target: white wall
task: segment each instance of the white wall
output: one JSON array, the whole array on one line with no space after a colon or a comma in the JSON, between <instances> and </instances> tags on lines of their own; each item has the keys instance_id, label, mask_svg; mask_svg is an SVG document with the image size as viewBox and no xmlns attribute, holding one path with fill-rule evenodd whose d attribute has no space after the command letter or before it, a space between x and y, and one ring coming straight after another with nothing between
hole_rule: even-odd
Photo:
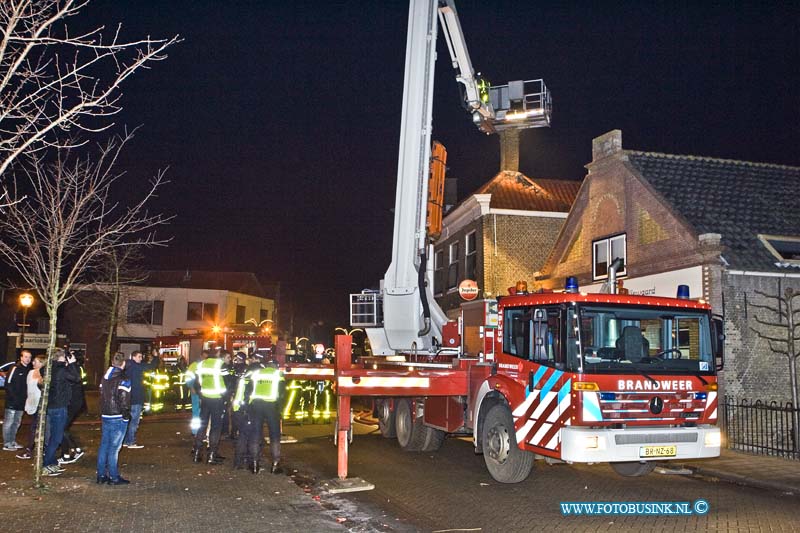
<instances>
[{"instance_id":1,"label":"white wall","mask_svg":"<svg viewBox=\"0 0 800 533\"><path fill-rule=\"evenodd\" d=\"M136 287L134 291L124 295L120 308L123 317L118 328L117 335L121 337L151 338L163 335L171 335L176 328L206 328L214 325L203 321L187 321L187 314L188 302L217 303L219 316L226 316L227 291L221 290L176 288ZM164 300L163 325L127 324L128 299L137 300Z\"/></svg>"}]
</instances>

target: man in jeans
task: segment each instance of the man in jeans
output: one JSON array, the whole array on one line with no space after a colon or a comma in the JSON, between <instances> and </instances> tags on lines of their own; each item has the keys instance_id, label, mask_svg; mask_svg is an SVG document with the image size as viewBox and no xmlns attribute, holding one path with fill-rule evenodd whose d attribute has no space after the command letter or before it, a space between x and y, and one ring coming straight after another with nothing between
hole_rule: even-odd
<instances>
[{"instance_id":1,"label":"man in jeans","mask_svg":"<svg viewBox=\"0 0 800 533\"><path fill-rule=\"evenodd\" d=\"M58 475L64 471L57 463L56 452L63 438L63 434L67 421L67 409L71 394L71 384L81 380L75 364L74 356L67 357L64 350L59 348L54 353L55 360L52 365L52 374L50 384L46 417L47 430L49 435L47 439L42 474L50 476Z\"/></svg>"},{"instance_id":2,"label":"man in jeans","mask_svg":"<svg viewBox=\"0 0 800 533\"><path fill-rule=\"evenodd\" d=\"M104 374L100 387L100 403L102 424L101 433L101 442L98 450L97 473L97 484L106 483L110 485L124 485L130 482L120 476L118 468L118 455L127 429L131 414L131 383L123 371L126 365L125 355L117 351L112 358L112 365Z\"/></svg>"},{"instance_id":3,"label":"man in jeans","mask_svg":"<svg viewBox=\"0 0 800 533\"><path fill-rule=\"evenodd\" d=\"M155 354L149 363L143 363L144 357L142 351L134 351L126 365L126 374L131 383L131 392L130 396L131 406L131 416L123 446L131 449L142 448L144 446L136 443L136 435L141 417L145 397L143 383L143 374L158 367L159 363L159 358Z\"/></svg>"},{"instance_id":4,"label":"man in jeans","mask_svg":"<svg viewBox=\"0 0 800 533\"><path fill-rule=\"evenodd\" d=\"M15 451L24 447L16 443L16 436L21 423L27 396L27 375L30 369L32 354L27 350L22 350L17 362L8 373L5 386L6 392L5 409L3 427L3 451Z\"/></svg>"}]
</instances>

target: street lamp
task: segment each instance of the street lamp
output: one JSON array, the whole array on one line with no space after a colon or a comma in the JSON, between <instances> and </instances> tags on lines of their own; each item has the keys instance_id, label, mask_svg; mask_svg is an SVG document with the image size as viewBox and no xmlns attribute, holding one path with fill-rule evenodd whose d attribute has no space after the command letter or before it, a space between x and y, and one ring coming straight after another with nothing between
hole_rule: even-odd
<instances>
[{"instance_id":1,"label":"street lamp","mask_svg":"<svg viewBox=\"0 0 800 533\"><path fill-rule=\"evenodd\" d=\"M19 296L19 302L23 309L23 318L21 326L20 345L20 349L24 348L25 333L25 329L27 326L27 314L28 310L32 305L34 301L34 297L28 293L24 293Z\"/></svg>"}]
</instances>

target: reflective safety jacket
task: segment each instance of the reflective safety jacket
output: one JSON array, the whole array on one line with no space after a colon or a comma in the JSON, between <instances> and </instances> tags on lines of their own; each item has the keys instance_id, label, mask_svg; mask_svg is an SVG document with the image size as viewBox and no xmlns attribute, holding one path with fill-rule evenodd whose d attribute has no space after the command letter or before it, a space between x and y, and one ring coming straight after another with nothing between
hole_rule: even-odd
<instances>
[{"instance_id":1,"label":"reflective safety jacket","mask_svg":"<svg viewBox=\"0 0 800 533\"><path fill-rule=\"evenodd\" d=\"M227 372L223 367L224 361L218 358L209 358L197 364L196 377L200 387L200 394L206 398L222 398L226 392L224 377Z\"/></svg>"},{"instance_id":2,"label":"reflective safety jacket","mask_svg":"<svg viewBox=\"0 0 800 533\"><path fill-rule=\"evenodd\" d=\"M185 384L189 389L194 390L195 388L196 376L197 368L199 364L199 361L193 361L188 367L185 372Z\"/></svg>"},{"instance_id":3,"label":"reflective safety jacket","mask_svg":"<svg viewBox=\"0 0 800 533\"><path fill-rule=\"evenodd\" d=\"M285 379L279 369L275 367L258 365L253 368L251 368L240 378L236 393L234 400L234 410L238 410L242 405L257 400L273 403L279 401L284 394L285 389L284 387Z\"/></svg>"}]
</instances>

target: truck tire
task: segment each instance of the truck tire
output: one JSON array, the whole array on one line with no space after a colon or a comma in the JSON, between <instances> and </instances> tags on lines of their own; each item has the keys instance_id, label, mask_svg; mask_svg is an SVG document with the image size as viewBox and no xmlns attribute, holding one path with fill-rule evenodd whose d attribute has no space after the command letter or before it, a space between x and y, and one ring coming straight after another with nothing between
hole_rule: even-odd
<instances>
[{"instance_id":1,"label":"truck tire","mask_svg":"<svg viewBox=\"0 0 800 533\"><path fill-rule=\"evenodd\" d=\"M378 399L376 402L376 415L381 435L385 438L396 438L395 415L395 411L391 410L390 400L386 399Z\"/></svg>"},{"instance_id":2,"label":"truck tire","mask_svg":"<svg viewBox=\"0 0 800 533\"><path fill-rule=\"evenodd\" d=\"M425 444L427 433L421 419L416 418L415 410L410 399L400 399L395 402L395 422L396 434L400 447L405 451L412 452L421 451Z\"/></svg>"},{"instance_id":3,"label":"truck tire","mask_svg":"<svg viewBox=\"0 0 800 533\"><path fill-rule=\"evenodd\" d=\"M633 461L631 462L618 462L610 463L613 470L618 474L625 477L637 477L644 476L650 473L655 469L656 463L653 461L643 462Z\"/></svg>"},{"instance_id":4,"label":"truck tire","mask_svg":"<svg viewBox=\"0 0 800 533\"><path fill-rule=\"evenodd\" d=\"M503 404L497 404L490 408L484 421L482 435L482 444L485 463L490 474L497 481L503 483L517 483L526 479L532 470L534 458L534 454L517 447L513 418L507 406Z\"/></svg>"},{"instance_id":5,"label":"truck tire","mask_svg":"<svg viewBox=\"0 0 800 533\"><path fill-rule=\"evenodd\" d=\"M424 426L425 436L424 443L420 451L425 452L431 452L438 451L441 447L447 434L443 431L429 426Z\"/></svg>"}]
</instances>

